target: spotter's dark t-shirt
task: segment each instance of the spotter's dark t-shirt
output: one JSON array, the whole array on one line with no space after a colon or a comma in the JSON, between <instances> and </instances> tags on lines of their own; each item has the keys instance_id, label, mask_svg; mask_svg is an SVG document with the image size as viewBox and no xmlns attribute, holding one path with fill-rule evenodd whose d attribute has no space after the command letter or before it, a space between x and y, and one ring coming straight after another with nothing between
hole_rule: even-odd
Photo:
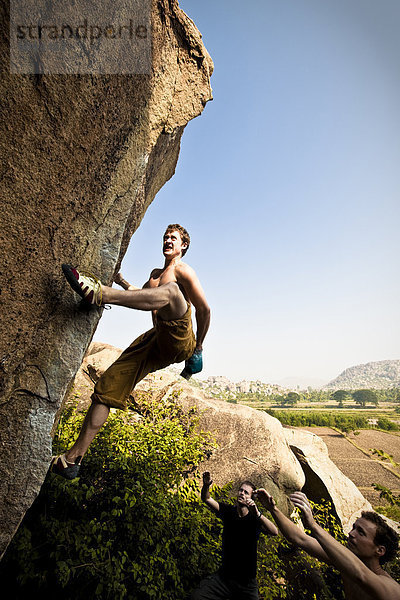
<instances>
[{"instance_id":1,"label":"spotter's dark t-shirt","mask_svg":"<svg viewBox=\"0 0 400 600\"><path fill-rule=\"evenodd\" d=\"M250 513L243 517L239 516L236 506L220 503L219 511L215 514L223 521L222 548L222 564L219 572L223 577L241 582L245 582L256 577L257 565L257 544L261 529L261 524L259 519Z\"/></svg>"}]
</instances>

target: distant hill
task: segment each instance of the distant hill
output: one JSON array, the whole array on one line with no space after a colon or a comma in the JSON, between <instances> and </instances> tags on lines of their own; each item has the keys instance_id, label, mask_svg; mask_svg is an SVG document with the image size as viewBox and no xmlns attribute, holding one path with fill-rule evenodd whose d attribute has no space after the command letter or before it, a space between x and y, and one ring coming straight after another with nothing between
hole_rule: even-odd
<instances>
[{"instance_id":1,"label":"distant hill","mask_svg":"<svg viewBox=\"0 0 400 600\"><path fill-rule=\"evenodd\" d=\"M365 388L386 389L394 387L400 387L400 360L384 360L382 361L372 362L351 367L345 370L337 377L326 385L323 389L358 389Z\"/></svg>"}]
</instances>

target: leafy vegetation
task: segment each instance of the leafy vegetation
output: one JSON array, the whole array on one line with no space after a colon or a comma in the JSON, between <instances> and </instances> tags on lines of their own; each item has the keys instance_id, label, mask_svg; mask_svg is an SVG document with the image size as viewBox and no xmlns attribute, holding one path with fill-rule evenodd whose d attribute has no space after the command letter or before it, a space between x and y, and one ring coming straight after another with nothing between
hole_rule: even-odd
<instances>
[{"instance_id":1,"label":"leafy vegetation","mask_svg":"<svg viewBox=\"0 0 400 600\"><path fill-rule=\"evenodd\" d=\"M334 401L338 402L339 406L342 407L344 406L344 402L349 400L351 396L350 397L350 393L346 390L336 390L331 396L331 397Z\"/></svg>"},{"instance_id":2,"label":"leafy vegetation","mask_svg":"<svg viewBox=\"0 0 400 600\"><path fill-rule=\"evenodd\" d=\"M2 587L10 591L10 597L26 600L38 594L43 600L56 598L60 600L114 599L125 600L184 600L202 577L218 569L221 541L221 522L200 502L197 466L213 450L213 443L206 435L197 431L198 417L195 410L182 411L175 396L165 400L144 396L135 408L140 411L140 417L114 411L86 455L80 478L73 481L66 481L52 474L48 476L37 500L27 515L1 564ZM282 537L266 538L260 541L258 579L263 600L287 600L342 599L341 587L333 570L291 547ZM70 445L80 427L83 417L70 406L63 414L55 440L55 451L60 451ZM333 519L329 505L315 507L318 521L339 539L344 536ZM230 485L222 489L214 486L213 495L220 501L229 501Z\"/></svg>"},{"instance_id":3,"label":"leafy vegetation","mask_svg":"<svg viewBox=\"0 0 400 600\"><path fill-rule=\"evenodd\" d=\"M336 427L342 431L353 431L356 429L368 427L368 420L362 415L344 415L333 413L313 411L295 411L266 409L268 410L264 411L281 421L282 424L293 426L321 426Z\"/></svg>"},{"instance_id":4,"label":"leafy vegetation","mask_svg":"<svg viewBox=\"0 0 400 600\"><path fill-rule=\"evenodd\" d=\"M377 424L378 428L388 431L399 431L399 427L396 423L389 419L383 416L382 416L378 418Z\"/></svg>"},{"instance_id":5,"label":"leafy vegetation","mask_svg":"<svg viewBox=\"0 0 400 600\"><path fill-rule=\"evenodd\" d=\"M392 506L396 506L400 507L400 496L396 496L391 490L379 484L374 483L373 486L376 490L380 492L380 498L385 500Z\"/></svg>"},{"instance_id":6,"label":"leafy vegetation","mask_svg":"<svg viewBox=\"0 0 400 600\"><path fill-rule=\"evenodd\" d=\"M352 392L352 396L355 402L364 408L369 403L375 405L377 405L379 402L377 394L373 390L367 389L360 389Z\"/></svg>"},{"instance_id":7,"label":"leafy vegetation","mask_svg":"<svg viewBox=\"0 0 400 600\"><path fill-rule=\"evenodd\" d=\"M344 600L343 588L339 573L332 567L313 559L304 552L294 547L282 537L272 538L266 538L262 537L259 544L258 569L258 577L260 596L263 600ZM310 502L317 522L339 541L343 543L346 539L343 531L333 515L330 502L323 500L320 505Z\"/></svg>"},{"instance_id":8,"label":"leafy vegetation","mask_svg":"<svg viewBox=\"0 0 400 600\"><path fill-rule=\"evenodd\" d=\"M293 406L299 402L300 400L300 396L298 393L294 392L290 392L284 396L281 396L276 399L277 403L278 402L283 406Z\"/></svg>"},{"instance_id":9,"label":"leafy vegetation","mask_svg":"<svg viewBox=\"0 0 400 600\"><path fill-rule=\"evenodd\" d=\"M376 512L377 512L396 521L400 522L400 496L396 495L388 488L378 483L372 483L373 487L379 492L379 497L386 502L384 505L375 507ZM400 569L399 558L396 561L399 578L400 581Z\"/></svg>"},{"instance_id":10,"label":"leafy vegetation","mask_svg":"<svg viewBox=\"0 0 400 600\"><path fill-rule=\"evenodd\" d=\"M49 475L35 504L28 513L2 564L2 579L8 578L9 587L17 580L19 598L27 598L33 595L63 599L109 598L147 600L158 597L173 600L181 598L199 572L215 570L218 557L218 546L215 540L220 528L219 524L200 504L196 483L188 477L213 448L207 436L196 432L197 416L194 410L184 413L174 397L164 400L143 397L140 403L141 418L134 419L121 411L112 414L92 445L85 459L79 480L67 481L53 474ZM55 441L55 450L59 451L70 445L81 425L82 417L69 407L62 417Z\"/></svg>"},{"instance_id":11,"label":"leafy vegetation","mask_svg":"<svg viewBox=\"0 0 400 600\"><path fill-rule=\"evenodd\" d=\"M400 496L394 494L392 490L380 484L372 483L373 487L380 492L379 497L386 502L385 504L374 508L377 512L395 521L400 522ZM388 572L398 581L400 581L400 559L398 556L389 567Z\"/></svg>"},{"instance_id":12,"label":"leafy vegetation","mask_svg":"<svg viewBox=\"0 0 400 600\"><path fill-rule=\"evenodd\" d=\"M393 458L393 455L389 454L384 451L383 450L370 448L370 452L374 455L375 454L380 457L382 461L388 460L386 461L390 462L393 467L397 467L400 466Z\"/></svg>"}]
</instances>

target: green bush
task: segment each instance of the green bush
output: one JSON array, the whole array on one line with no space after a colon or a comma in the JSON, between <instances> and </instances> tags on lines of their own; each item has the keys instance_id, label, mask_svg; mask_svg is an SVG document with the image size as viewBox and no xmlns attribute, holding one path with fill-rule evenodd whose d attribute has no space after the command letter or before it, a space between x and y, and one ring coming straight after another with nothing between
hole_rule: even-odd
<instances>
[{"instance_id":1,"label":"green bush","mask_svg":"<svg viewBox=\"0 0 400 600\"><path fill-rule=\"evenodd\" d=\"M122 411L112 414L87 453L78 480L68 481L49 473L38 498L15 537L2 564L2 579L9 577L10 586L17 577L18 598L27 598L35 594L62 599L110 598L144 600L159 598L174 600L182 598L198 574L215 570L218 558L218 537L220 525L200 502L198 484L188 477L212 450L208 436L196 432L197 416L193 408L185 415L175 398L171 397L160 404L160 399L142 398L140 405L141 417L134 419ZM56 453L69 446L79 430L83 417L70 407L62 416L54 444Z\"/></svg>"},{"instance_id":2,"label":"green bush","mask_svg":"<svg viewBox=\"0 0 400 600\"><path fill-rule=\"evenodd\" d=\"M397 424L386 417L380 417L377 422L378 428L388 431L399 431L399 427Z\"/></svg>"}]
</instances>

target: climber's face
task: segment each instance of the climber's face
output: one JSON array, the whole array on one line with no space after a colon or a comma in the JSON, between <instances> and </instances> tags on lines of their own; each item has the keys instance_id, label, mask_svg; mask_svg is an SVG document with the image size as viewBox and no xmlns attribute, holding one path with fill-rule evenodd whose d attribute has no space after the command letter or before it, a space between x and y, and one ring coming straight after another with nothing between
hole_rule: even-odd
<instances>
[{"instance_id":1,"label":"climber's face","mask_svg":"<svg viewBox=\"0 0 400 600\"><path fill-rule=\"evenodd\" d=\"M176 230L172 230L170 231L166 231L163 237L163 254L168 260L172 260L174 258L180 258L182 255L182 251L187 248L187 244L183 242L180 233Z\"/></svg>"}]
</instances>

